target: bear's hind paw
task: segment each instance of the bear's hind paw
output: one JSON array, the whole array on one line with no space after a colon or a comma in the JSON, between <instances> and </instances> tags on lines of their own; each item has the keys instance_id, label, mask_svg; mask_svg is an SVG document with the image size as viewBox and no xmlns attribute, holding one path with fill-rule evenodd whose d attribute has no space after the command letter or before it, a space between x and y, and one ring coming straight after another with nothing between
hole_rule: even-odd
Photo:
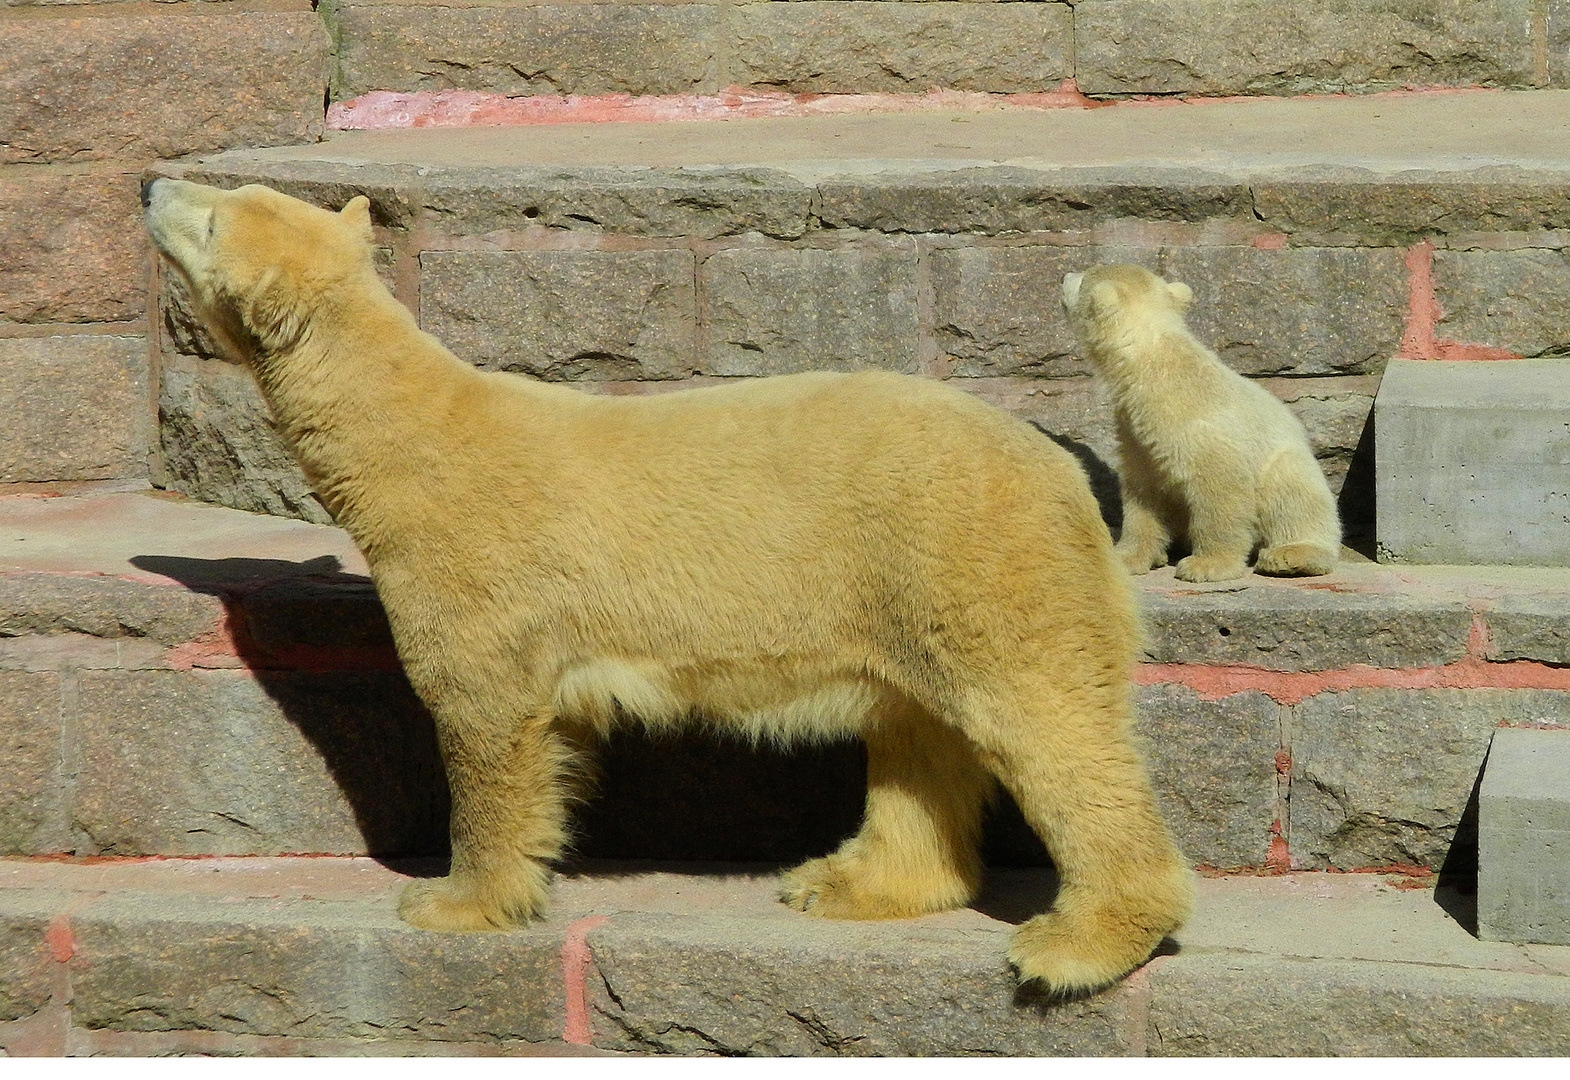
<instances>
[{"instance_id":1,"label":"bear's hind paw","mask_svg":"<svg viewBox=\"0 0 1570 1080\"><path fill-rule=\"evenodd\" d=\"M1273 576L1317 576L1331 573L1337 561L1338 553L1319 545L1307 543L1292 543L1264 549L1259 554L1255 569L1258 573Z\"/></svg>"},{"instance_id":2,"label":"bear's hind paw","mask_svg":"<svg viewBox=\"0 0 1570 1080\"><path fill-rule=\"evenodd\" d=\"M450 876L445 878L412 881L406 886L400 898L398 912L400 918L416 928L448 932L470 932L504 930L523 926L543 909L545 897L543 887L521 890L525 895L512 895L509 903L499 898L494 889L479 892Z\"/></svg>"}]
</instances>

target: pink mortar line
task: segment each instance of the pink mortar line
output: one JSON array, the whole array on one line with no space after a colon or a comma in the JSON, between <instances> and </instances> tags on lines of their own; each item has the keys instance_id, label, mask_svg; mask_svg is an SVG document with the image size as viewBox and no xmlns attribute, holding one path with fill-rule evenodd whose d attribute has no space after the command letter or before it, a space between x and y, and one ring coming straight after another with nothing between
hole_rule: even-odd
<instances>
[{"instance_id":1,"label":"pink mortar line","mask_svg":"<svg viewBox=\"0 0 1570 1080\"><path fill-rule=\"evenodd\" d=\"M1464 344L1436 337L1435 330L1444 313L1435 295L1432 266L1434 243L1426 240L1409 249L1404 260L1409 272L1409 307L1405 326L1397 356L1404 359L1459 361L1483 361L1519 359L1520 355L1501 348L1477 344Z\"/></svg>"},{"instance_id":2,"label":"pink mortar line","mask_svg":"<svg viewBox=\"0 0 1570 1080\"><path fill-rule=\"evenodd\" d=\"M576 920L566 927L561 952L561 959L565 1005L565 1014L562 1040L568 1044L591 1045L593 1035L588 1009L586 981L592 961L592 955L587 940L588 934L608 920L608 916L596 915Z\"/></svg>"},{"instance_id":3,"label":"pink mortar line","mask_svg":"<svg viewBox=\"0 0 1570 1080\"><path fill-rule=\"evenodd\" d=\"M1318 693L1370 688L1409 689L1542 689L1570 691L1570 669L1532 661L1493 662L1470 656L1446 665L1416 668L1377 668L1360 664L1327 671L1284 672L1241 665L1143 664L1137 667L1132 678L1135 685L1181 684L1197 692L1202 700L1212 701L1253 690L1260 691L1282 705L1294 705Z\"/></svg>"}]
</instances>

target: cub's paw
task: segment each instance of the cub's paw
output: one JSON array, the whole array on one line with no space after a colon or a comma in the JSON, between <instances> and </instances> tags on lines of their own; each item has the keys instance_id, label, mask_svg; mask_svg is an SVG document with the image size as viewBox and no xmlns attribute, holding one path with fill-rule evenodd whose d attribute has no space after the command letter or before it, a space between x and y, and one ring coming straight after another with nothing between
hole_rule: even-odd
<instances>
[{"instance_id":1,"label":"cub's paw","mask_svg":"<svg viewBox=\"0 0 1570 1080\"><path fill-rule=\"evenodd\" d=\"M449 876L444 878L412 881L406 886L400 898L397 912L402 920L417 928L448 932L469 932L511 929L524 925L543 910L545 899L544 885L510 890L505 901L496 888L477 889L467 882Z\"/></svg>"},{"instance_id":2,"label":"cub's paw","mask_svg":"<svg viewBox=\"0 0 1570 1080\"><path fill-rule=\"evenodd\" d=\"M1189 555L1178 562L1175 569L1176 579L1191 582L1212 582L1229 580L1245 576L1248 572L1248 566L1244 559L1231 556L1209 556Z\"/></svg>"},{"instance_id":3,"label":"cub's paw","mask_svg":"<svg viewBox=\"0 0 1570 1080\"><path fill-rule=\"evenodd\" d=\"M967 902L974 886L935 867L915 876L896 880L886 873L877 874L861 859L837 854L809 861L783 875L778 896L788 906L818 917L853 920L877 920L907 918L958 907Z\"/></svg>"},{"instance_id":4,"label":"cub's paw","mask_svg":"<svg viewBox=\"0 0 1570 1080\"><path fill-rule=\"evenodd\" d=\"M1120 561L1131 574L1142 575L1152 570L1168 565L1168 558L1164 551L1152 555L1148 551L1118 546L1114 549Z\"/></svg>"},{"instance_id":5,"label":"cub's paw","mask_svg":"<svg viewBox=\"0 0 1570 1080\"><path fill-rule=\"evenodd\" d=\"M1318 545L1303 543L1293 543L1265 549L1259 555L1255 569L1262 574L1274 576L1316 576L1331 573L1335 566L1338 553Z\"/></svg>"}]
</instances>

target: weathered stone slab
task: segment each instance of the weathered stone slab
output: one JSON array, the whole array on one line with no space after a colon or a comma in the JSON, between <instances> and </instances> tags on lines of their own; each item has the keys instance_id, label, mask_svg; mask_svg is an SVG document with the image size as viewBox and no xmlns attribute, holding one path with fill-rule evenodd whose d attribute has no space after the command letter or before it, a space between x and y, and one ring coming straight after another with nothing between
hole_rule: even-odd
<instances>
[{"instance_id":1,"label":"weathered stone slab","mask_svg":"<svg viewBox=\"0 0 1570 1080\"><path fill-rule=\"evenodd\" d=\"M1220 953L1189 956L1161 965L1151 973L1148 1050L1152 1056L1496 1056L1562 1055L1570 1051L1570 1028L1563 1022L1570 1005L1570 980L1550 975L1451 969L1422 963L1380 963Z\"/></svg>"},{"instance_id":2,"label":"weathered stone slab","mask_svg":"<svg viewBox=\"0 0 1570 1080\"><path fill-rule=\"evenodd\" d=\"M115 479L147 476L150 426L145 338L125 336L73 335L42 338L0 339L0 399L6 402L7 421L0 428L0 482Z\"/></svg>"},{"instance_id":3,"label":"weathered stone slab","mask_svg":"<svg viewBox=\"0 0 1570 1080\"><path fill-rule=\"evenodd\" d=\"M14 20L7 23L5 52L0 58L0 163L129 159L139 162L237 146L311 142L320 136L331 43L320 18L311 11L273 12L252 10L177 17L138 15L90 18L69 22L53 19Z\"/></svg>"},{"instance_id":4,"label":"weathered stone slab","mask_svg":"<svg viewBox=\"0 0 1570 1080\"><path fill-rule=\"evenodd\" d=\"M1479 792L1478 843L1478 933L1484 940L1570 945L1570 730L1501 729L1494 733Z\"/></svg>"},{"instance_id":5,"label":"weathered stone slab","mask_svg":"<svg viewBox=\"0 0 1570 1080\"><path fill-rule=\"evenodd\" d=\"M696 261L687 250L645 250L641 251L426 252L421 255L421 319L423 327L465 360L487 369L515 371L553 380L666 379L690 374L696 365Z\"/></svg>"},{"instance_id":6,"label":"weathered stone slab","mask_svg":"<svg viewBox=\"0 0 1570 1080\"><path fill-rule=\"evenodd\" d=\"M232 508L331 524L331 517L316 499L310 485L275 430L266 405L251 376L244 369L229 363L166 355L162 364L159 403L164 484L172 490Z\"/></svg>"},{"instance_id":7,"label":"weathered stone slab","mask_svg":"<svg viewBox=\"0 0 1570 1080\"><path fill-rule=\"evenodd\" d=\"M716 913L700 917L623 913L588 935L597 977L588 982L595 1045L625 1051L733 1056L1105 1055L1127 1052L1118 1034L1127 1005L1117 991L1062 1006L1016 1004L1016 980L1004 961L1008 928L970 916L960 928L950 916L943 922L838 923L782 914L748 919Z\"/></svg>"},{"instance_id":8,"label":"weathered stone slab","mask_svg":"<svg viewBox=\"0 0 1570 1080\"><path fill-rule=\"evenodd\" d=\"M812 370L853 370L872 367L913 373L919 367L914 245L872 249L729 249L717 253L700 263L700 285L707 300L701 373L719 375L763 375Z\"/></svg>"},{"instance_id":9,"label":"weathered stone slab","mask_svg":"<svg viewBox=\"0 0 1570 1080\"><path fill-rule=\"evenodd\" d=\"M1538 248L1512 251L1436 251L1432 260L1435 296L1443 313L1435 328L1436 336L1453 342L1492 346L1523 357L1561 356L1570 351L1570 328L1564 316L1561 298L1570 293L1570 251Z\"/></svg>"},{"instance_id":10,"label":"weathered stone slab","mask_svg":"<svg viewBox=\"0 0 1570 1080\"><path fill-rule=\"evenodd\" d=\"M1276 754L1281 747L1281 706L1254 690L1207 702L1185 686L1159 685L1140 687L1136 694L1137 724L1161 813L1179 848L1191 863L1224 868L1263 866L1271 838L1271 825L1278 817Z\"/></svg>"},{"instance_id":11,"label":"weathered stone slab","mask_svg":"<svg viewBox=\"0 0 1570 1080\"><path fill-rule=\"evenodd\" d=\"M57 674L0 671L0 854L30 854L54 849L65 837L58 835L61 816L61 680ZM0 928L0 971L5 968L3 957L14 948ZM6 991L0 983L0 1019L13 1019L20 1014L6 1015Z\"/></svg>"},{"instance_id":12,"label":"weathered stone slab","mask_svg":"<svg viewBox=\"0 0 1570 1080\"><path fill-rule=\"evenodd\" d=\"M1232 368L1243 373L1295 376L1377 372L1400 345L1407 299L1407 272L1401 252L1391 249L1308 248L1271 251L1240 247L1177 247L1163 250L1160 273L1167 279L1184 281L1194 289L1195 300L1186 317L1191 330Z\"/></svg>"},{"instance_id":13,"label":"weathered stone slab","mask_svg":"<svg viewBox=\"0 0 1570 1080\"><path fill-rule=\"evenodd\" d=\"M1531 0L1479 4L1465 0L1331 0L1310 6L1273 3L1268 0L1085 0L1075 6L1075 77L1081 92L1093 95L1154 94L1216 95L1363 92L1397 89L1406 85L1479 85L1528 87L1534 84Z\"/></svg>"},{"instance_id":14,"label":"weathered stone slab","mask_svg":"<svg viewBox=\"0 0 1570 1080\"><path fill-rule=\"evenodd\" d=\"M20 1019L34 1014L48 1002L54 989L54 965L45 940L49 914L47 906L7 897L3 912L0 916L0 1022Z\"/></svg>"},{"instance_id":15,"label":"weathered stone slab","mask_svg":"<svg viewBox=\"0 0 1570 1080\"><path fill-rule=\"evenodd\" d=\"M0 263L0 319L22 323L120 321L135 319L145 312L147 259L150 246L145 238L138 196L139 172L103 166L86 169L60 167L0 169L0 247L7 255Z\"/></svg>"},{"instance_id":16,"label":"weathered stone slab","mask_svg":"<svg viewBox=\"0 0 1570 1080\"><path fill-rule=\"evenodd\" d=\"M1553 664L1570 665L1570 598L1562 594L1539 596L1513 594L1493 600L1484 613L1487 630L1487 659L1496 661L1531 660Z\"/></svg>"},{"instance_id":17,"label":"weathered stone slab","mask_svg":"<svg viewBox=\"0 0 1570 1080\"><path fill-rule=\"evenodd\" d=\"M423 853L442 849L446 835L444 779L429 718L399 674L333 673L146 672L84 672L80 677L81 770L73 813L86 853L115 854Z\"/></svg>"},{"instance_id":18,"label":"weathered stone slab","mask_svg":"<svg viewBox=\"0 0 1570 1080\"><path fill-rule=\"evenodd\" d=\"M339 50L333 97L340 100L374 90L408 91L458 89L507 94L672 94L715 88L719 8L706 4L560 4L454 7L361 4L351 2L339 6L332 17Z\"/></svg>"},{"instance_id":19,"label":"weathered stone slab","mask_svg":"<svg viewBox=\"0 0 1570 1080\"><path fill-rule=\"evenodd\" d=\"M10 573L0 576L0 637L73 633L105 638L129 637L170 646L186 643L215 630L224 610L216 597L179 588L104 576L82 576L54 573Z\"/></svg>"},{"instance_id":20,"label":"weathered stone slab","mask_svg":"<svg viewBox=\"0 0 1570 1080\"><path fill-rule=\"evenodd\" d=\"M1072 10L1064 3L880 3L837 0L833 2L751 3L734 7L728 29L734 40L730 80L739 84L821 93L921 92L934 87L1002 93L1052 90L1071 73Z\"/></svg>"},{"instance_id":21,"label":"weathered stone slab","mask_svg":"<svg viewBox=\"0 0 1570 1080\"><path fill-rule=\"evenodd\" d=\"M1546 24L1548 71L1551 85L1558 87L1570 86L1570 0L1548 0Z\"/></svg>"},{"instance_id":22,"label":"weathered stone slab","mask_svg":"<svg viewBox=\"0 0 1570 1080\"><path fill-rule=\"evenodd\" d=\"M1391 361L1374 406L1379 450L1376 459L1379 559L1393 562L1570 566L1570 485L1566 484L1565 463L1570 460L1570 359L1473 362Z\"/></svg>"},{"instance_id":23,"label":"weathered stone slab","mask_svg":"<svg viewBox=\"0 0 1570 1080\"><path fill-rule=\"evenodd\" d=\"M1383 668L1435 666L1456 661L1466 655L1472 617L1466 600L1322 589L1301 589L1271 584L1240 584L1222 590L1142 587L1140 594L1146 625L1145 657L1161 663L1236 664L1282 671L1323 671L1359 664Z\"/></svg>"},{"instance_id":24,"label":"weathered stone slab","mask_svg":"<svg viewBox=\"0 0 1570 1080\"><path fill-rule=\"evenodd\" d=\"M1304 867L1348 869L1399 864L1441 867L1480 772L1490 738L1498 725L1562 722L1570 707L1570 693L1538 690L1411 690L1371 688L1313 695L1295 707L1289 737L1292 760L1289 812L1289 843L1294 861Z\"/></svg>"}]
</instances>

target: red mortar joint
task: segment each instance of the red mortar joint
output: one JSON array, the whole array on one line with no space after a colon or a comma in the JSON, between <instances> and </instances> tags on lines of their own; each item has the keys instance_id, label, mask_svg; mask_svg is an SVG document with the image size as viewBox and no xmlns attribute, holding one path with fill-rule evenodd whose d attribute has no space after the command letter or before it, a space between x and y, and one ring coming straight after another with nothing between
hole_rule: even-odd
<instances>
[{"instance_id":1,"label":"red mortar joint","mask_svg":"<svg viewBox=\"0 0 1570 1080\"><path fill-rule=\"evenodd\" d=\"M1241 665L1141 664L1132 673L1135 685L1179 684L1194 690L1201 700L1212 701L1255 690L1282 705L1295 705L1317 693L1369 688L1400 689L1533 689L1570 690L1570 668L1526 660L1491 662L1473 654L1458 661L1440 666L1409 668L1378 668L1360 664L1327 671L1284 672Z\"/></svg>"},{"instance_id":2,"label":"red mortar joint","mask_svg":"<svg viewBox=\"0 0 1570 1080\"><path fill-rule=\"evenodd\" d=\"M1435 295L1432 265L1435 244L1426 240L1410 248L1403 260L1409 271L1409 300L1407 318L1397 356L1402 359L1456 361L1489 361L1521 358L1519 354L1500 348L1479 344L1464 344L1436 337L1436 328L1445 315Z\"/></svg>"},{"instance_id":3,"label":"red mortar joint","mask_svg":"<svg viewBox=\"0 0 1570 1080\"><path fill-rule=\"evenodd\" d=\"M1287 873L1293 869L1290 855L1289 846L1282 833L1281 819L1277 818L1272 823L1268 830L1270 838L1268 843L1265 864L1266 873L1278 874Z\"/></svg>"},{"instance_id":4,"label":"red mortar joint","mask_svg":"<svg viewBox=\"0 0 1570 1080\"><path fill-rule=\"evenodd\" d=\"M194 669L234 669L246 666L241 658L232 621L226 612L213 629L191 641L171 648L165 652L165 662L173 669L179 671L190 671Z\"/></svg>"},{"instance_id":5,"label":"red mortar joint","mask_svg":"<svg viewBox=\"0 0 1570 1080\"><path fill-rule=\"evenodd\" d=\"M1264 233L1254 237L1249 244L1252 248L1262 250L1283 250L1287 248L1289 239L1286 233Z\"/></svg>"},{"instance_id":6,"label":"red mortar joint","mask_svg":"<svg viewBox=\"0 0 1570 1080\"><path fill-rule=\"evenodd\" d=\"M561 953L565 1006L565 1016L562 1038L565 1043L591 1046L593 1034L589 1016L586 983L593 956L586 939L590 932L608 921L608 916L596 915L576 920L566 928Z\"/></svg>"},{"instance_id":7,"label":"red mortar joint","mask_svg":"<svg viewBox=\"0 0 1570 1080\"><path fill-rule=\"evenodd\" d=\"M51 919L44 934L44 940L54 961L62 964L70 961L75 954L77 948L70 922L70 912L64 912Z\"/></svg>"}]
</instances>

